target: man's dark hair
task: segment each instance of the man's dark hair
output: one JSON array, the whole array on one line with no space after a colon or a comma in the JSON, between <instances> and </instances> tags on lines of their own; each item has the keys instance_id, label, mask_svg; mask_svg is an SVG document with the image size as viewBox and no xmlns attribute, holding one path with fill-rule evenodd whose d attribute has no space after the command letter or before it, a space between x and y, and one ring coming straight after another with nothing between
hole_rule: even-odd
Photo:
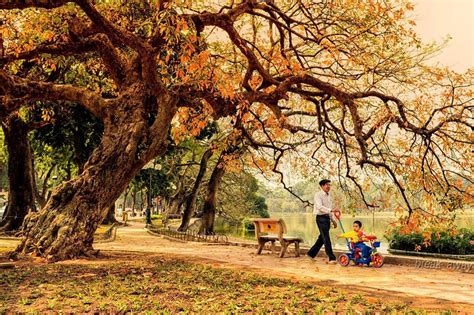
<instances>
[{"instance_id":1,"label":"man's dark hair","mask_svg":"<svg viewBox=\"0 0 474 315\"><path fill-rule=\"evenodd\" d=\"M363 227L362 226L362 222L358 220L357 220L352 223L354 224L358 224L359 228Z\"/></svg>"},{"instance_id":2,"label":"man's dark hair","mask_svg":"<svg viewBox=\"0 0 474 315\"><path fill-rule=\"evenodd\" d=\"M331 182L331 181L327 179L324 179L320 181L319 184L321 186L325 185L326 184Z\"/></svg>"}]
</instances>

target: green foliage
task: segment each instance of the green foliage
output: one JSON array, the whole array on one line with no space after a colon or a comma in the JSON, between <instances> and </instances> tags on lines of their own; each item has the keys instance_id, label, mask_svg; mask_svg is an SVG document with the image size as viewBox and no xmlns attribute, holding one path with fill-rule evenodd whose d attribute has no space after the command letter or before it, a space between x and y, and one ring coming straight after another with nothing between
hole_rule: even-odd
<instances>
[{"instance_id":1,"label":"green foliage","mask_svg":"<svg viewBox=\"0 0 474 315\"><path fill-rule=\"evenodd\" d=\"M7 162L8 156L5 144L5 137L2 128L0 128L0 189L4 189L7 188L8 184L7 167ZM4 196L0 195L0 201L3 201L3 197Z\"/></svg>"},{"instance_id":2,"label":"green foliage","mask_svg":"<svg viewBox=\"0 0 474 315\"><path fill-rule=\"evenodd\" d=\"M152 220L160 220L162 219L162 215L160 214L152 214L151 217Z\"/></svg>"},{"instance_id":3,"label":"green foliage","mask_svg":"<svg viewBox=\"0 0 474 315\"><path fill-rule=\"evenodd\" d=\"M219 132L218 125L216 121L212 121L206 125L200 132L200 133L195 139L199 141L208 140L209 140L215 135Z\"/></svg>"},{"instance_id":4,"label":"green foliage","mask_svg":"<svg viewBox=\"0 0 474 315\"><path fill-rule=\"evenodd\" d=\"M34 153L35 161L35 170L37 178L37 184L49 190L63 181L68 180L77 175L84 165L95 148L100 142L103 130L103 124L81 106L76 104L54 103L37 103L29 109L27 116L29 123L41 125L30 133L30 142Z\"/></svg>"},{"instance_id":5,"label":"green foliage","mask_svg":"<svg viewBox=\"0 0 474 315\"><path fill-rule=\"evenodd\" d=\"M243 228L245 232L249 231L253 231L254 229L254 225L252 221L251 222L250 218L244 218L242 221Z\"/></svg>"},{"instance_id":6,"label":"green foliage","mask_svg":"<svg viewBox=\"0 0 474 315\"><path fill-rule=\"evenodd\" d=\"M0 127L0 165L6 164L7 162L7 152L5 144L5 136L2 129Z\"/></svg>"},{"instance_id":7,"label":"green foliage","mask_svg":"<svg viewBox=\"0 0 474 315\"><path fill-rule=\"evenodd\" d=\"M148 168L146 169L142 169L134 178L131 183L131 189L137 192L146 189L146 190L151 189L151 197L162 196L168 194L171 188L170 186L169 177L164 169L157 170L152 168Z\"/></svg>"},{"instance_id":8,"label":"green foliage","mask_svg":"<svg viewBox=\"0 0 474 315\"><path fill-rule=\"evenodd\" d=\"M41 121L46 109L53 114L52 115L50 123L32 132L32 139L36 148L46 145L51 146L54 150L60 152L63 148L72 153L72 162L77 166L85 164L94 149L100 142L103 130L103 124L96 118L81 106L73 104L43 104L32 107L29 118L33 121Z\"/></svg>"},{"instance_id":9,"label":"green foliage","mask_svg":"<svg viewBox=\"0 0 474 315\"><path fill-rule=\"evenodd\" d=\"M248 214L254 216L265 218L269 218L270 216L268 212L268 206L264 197L259 194L259 184L255 177L249 174L245 174L248 176L248 190L245 196L245 198L249 205Z\"/></svg>"},{"instance_id":10,"label":"green foliage","mask_svg":"<svg viewBox=\"0 0 474 315\"><path fill-rule=\"evenodd\" d=\"M265 201L264 197L254 194L252 195L253 201L253 207L250 211L250 213L253 213L262 218L269 218L270 216L268 212L268 207Z\"/></svg>"},{"instance_id":11,"label":"green foliage","mask_svg":"<svg viewBox=\"0 0 474 315\"><path fill-rule=\"evenodd\" d=\"M258 182L254 176L246 172L237 173L231 172L224 176L221 190L218 196L218 210L219 214L227 218L229 223L240 226L243 219L247 217L269 217L268 208L264 197L260 195Z\"/></svg>"},{"instance_id":12,"label":"green foliage","mask_svg":"<svg viewBox=\"0 0 474 315\"><path fill-rule=\"evenodd\" d=\"M460 255L470 255L474 254L474 246L470 244L470 240L474 240L474 230L468 229L462 229L457 232L459 233L453 233L444 231L438 232L437 231L429 232L425 235L421 233L410 233L406 234L400 233L400 229L394 229L386 236L390 243L390 248L394 249L412 251L416 251L417 249L422 252L431 253L451 254Z\"/></svg>"}]
</instances>

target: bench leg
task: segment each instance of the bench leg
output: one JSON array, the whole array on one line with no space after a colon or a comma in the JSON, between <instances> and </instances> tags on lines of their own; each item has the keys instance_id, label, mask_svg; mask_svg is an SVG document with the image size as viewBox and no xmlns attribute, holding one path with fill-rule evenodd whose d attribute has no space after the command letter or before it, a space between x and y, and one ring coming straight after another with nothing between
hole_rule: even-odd
<instances>
[{"instance_id":1,"label":"bench leg","mask_svg":"<svg viewBox=\"0 0 474 315\"><path fill-rule=\"evenodd\" d=\"M281 249L280 256L278 257L283 258L286 252L288 245L289 244L285 241L282 241L281 244Z\"/></svg>"},{"instance_id":2,"label":"bench leg","mask_svg":"<svg viewBox=\"0 0 474 315\"><path fill-rule=\"evenodd\" d=\"M300 246L299 242L295 242L295 257L299 257L300 255L300 248L299 244Z\"/></svg>"},{"instance_id":3,"label":"bench leg","mask_svg":"<svg viewBox=\"0 0 474 315\"><path fill-rule=\"evenodd\" d=\"M273 255L276 249L275 246L275 241L271 241L271 251L272 255Z\"/></svg>"},{"instance_id":4,"label":"bench leg","mask_svg":"<svg viewBox=\"0 0 474 315\"><path fill-rule=\"evenodd\" d=\"M259 246L257 250L257 255L260 255L264 247L265 243L265 241L263 241L259 240Z\"/></svg>"}]
</instances>

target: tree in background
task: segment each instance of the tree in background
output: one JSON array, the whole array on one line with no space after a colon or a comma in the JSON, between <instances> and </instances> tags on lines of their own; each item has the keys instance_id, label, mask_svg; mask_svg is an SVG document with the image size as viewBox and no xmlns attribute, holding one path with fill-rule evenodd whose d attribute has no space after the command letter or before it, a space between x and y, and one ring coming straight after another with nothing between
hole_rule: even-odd
<instances>
[{"instance_id":1,"label":"tree in background","mask_svg":"<svg viewBox=\"0 0 474 315\"><path fill-rule=\"evenodd\" d=\"M0 222L0 231L10 232L18 230L22 226L24 218L27 214L36 210L34 194L35 178L34 174L32 150L27 137L31 127L17 114L12 114L3 121L2 126L5 139L5 144L8 154L8 181L9 190L8 201L4 212Z\"/></svg>"},{"instance_id":2,"label":"tree in background","mask_svg":"<svg viewBox=\"0 0 474 315\"><path fill-rule=\"evenodd\" d=\"M214 225L217 209L218 193L224 176L229 167L229 162L237 160L245 151L245 149L242 145L241 139L231 139L229 143L226 144L227 147L222 151L212 172L207 185L207 190L202 209L202 220L200 228L200 234L210 235L214 234Z\"/></svg>"},{"instance_id":3,"label":"tree in background","mask_svg":"<svg viewBox=\"0 0 474 315\"><path fill-rule=\"evenodd\" d=\"M184 231L188 228L190 221L191 217L194 215L198 196L199 190L200 187L205 175L207 167L207 164L213 153L213 149L207 149L203 154L201 158L199 169L198 173L195 179L193 186L189 195L186 199L185 206L183 213L181 225L178 229L180 231Z\"/></svg>"}]
</instances>

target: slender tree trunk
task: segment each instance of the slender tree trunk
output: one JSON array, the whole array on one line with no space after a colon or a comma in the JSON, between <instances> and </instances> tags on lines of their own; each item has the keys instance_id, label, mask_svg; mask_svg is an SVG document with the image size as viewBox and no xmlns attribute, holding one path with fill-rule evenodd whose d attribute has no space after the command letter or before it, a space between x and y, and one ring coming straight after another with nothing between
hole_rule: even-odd
<instances>
[{"instance_id":1,"label":"slender tree trunk","mask_svg":"<svg viewBox=\"0 0 474 315\"><path fill-rule=\"evenodd\" d=\"M194 215L197 197L198 195L198 191L205 174L208 162L213 153L212 149L208 149L203 155L201 159L199 172L196 178L190 195L187 197L182 219L182 223L178 229L180 231L184 231L188 228L191 217Z\"/></svg>"},{"instance_id":2,"label":"slender tree trunk","mask_svg":"<svg viewBox=\"0 0 474 315\"><path fill-rule=\"evenodd\" d=\"M111 224L116 223L118 222L115 217L115 203L108 208L107 214L105 218L102 222L102 224Z\"/></svg>"},{"instance_id":3,"label":"slender tree trunk","mask_svg":"<svg viewBox=\"0 0 474 315\"><path fill-rule=\"evenodd\" d=\"M214 234L214 223L216 211L217 201L217 197L218 191L225 173L224 160L225 152L222 152L216 165L211 175L208 185L208 189L203 208L202 225L201 223L200 233L203 234L210 235Z\"/></svg>"},{"instance_id":4,"label":"slender tree trunk","mask_svg":"<svg viewBox=\"0 0 474 315\"><path fill-rule=\"evenodd\" d=\"M155 203L153 209L153 214L159 214L159 204L158 200L160 199L156 198L155 199Z\"/></svg>"},{"instance_id":5,"label":"slender tree trunk","mask_svg":"<svg viewBox=\"0 0 474 315\"><path fill-rule=\"evenodd\" d=\"M132 191L132 208L131 206L132 217L135 213L136 199L136 197L137 192L136 191Z\"/></svg>"},{"instance_id":6,"label":"slender tree trunk","mask_svg":"<svg viewBox=\"0 0 474 315\"><path fill-rule=\"evenodd\" d=\"M68 182L71 178L71 162L72 161L68 160L66 168L66 179Z\"/></svg>"},{"instance_id":7,"label":"slender tree trunk","mask_svg":"<svg viewBox=\"0 0 474 315\"><path fill-rule=\"evenodd\" d=\"M48 191L47 186L48 182L55 165L54 165L49 168L47 172L44 176L42 175L40 179L42 179L42 189L40 193L36 180L33 186L34 190L35 201L39 204L40 208L43 208L46 204L50 196L50 192Z\"/></svg>"},{"instance_id":8,"label":"slender tree trunk","mask_svg":"<svg viewBox=\"0 0 474 315\"><path fill-rule=\"evenodd\" d=\"M163 211L166 215L171 214L180 214L182 205L184 203L186 194L185 180L187 175L186 175L189 169L187 165L184 171L180 176L179 180L178 180L175 194L169 198L166 198L164 205L164 211ZM171 168L179 174L179 170L175 166Z\"/></svg>"},{"instance_id":9,"label":"slender tree trunk","mask_svg":"<svg viewBox=\"0 0 474 315\"><path fill-rule=\"evenodd\" d=\"M161 103L155 117L151 121L144 105L150 97L145 94L147 88L142 85L133 85L123 97L123 102L114 104L114 109L105 112L104 123L105 128L101 142L94 151L86 164L82 173L77 177L57 187L47 204L39 213L27 216L24 227L24 238L16 251L23 253L29 253L43 257L50 261L66 259L83 255L90 256L97 253L92 247L94 233L100 223L106 215L111 204L119 197L131 180L148 161L165 151L166 147L166 139L171 121L176 111L174 103Z\"/></svg>"},{"instance_id":10,"label":"slender tree trunk","mask_svg":"<svg viewBox=\"0 0 474 315\"><path fill-rule=\"evenodd\" d=\"M126 210L127 198L130 190L128 187L125 191L124 197L123 199L123 203L122 212L125 212Z\"/></svg>"},{"instance_id":11,"label":"slender tree trunk","mask_svg":"<svg viewBox=\"0 0 474 315\"><path fill-rule=\"evenodd\" d=\"M171 204L171 214L181 214L181 210L184 203L185 196L183 191L183 193L178 196L177 198L173 199L172 203Z\"/></svg>"},{"instance_id":12,"label":"slender tree trunk","mask_svg":"<svg viewBox=\"0 0 474 315\"><path fill-rule=\"evenodd\" d=\"M181 209L182 204L184 203L185 195L185 190L180 187L178 187L178 192L174 195L166 200L165 199L164 211L166 215L173 214L179 214Z\"/></svg>"},{"instance_id":13,"label":"slender tree trunk","mask_svg":"<svg viewBox=\"0 0 474 315\"><path fill-rule=\"evenodd\" d=\"M144 194L143 189L140 193L140 199L139 210L140 216L143 212L144 206Z\"/></svg>"},{"instance_id":14,"label":"slender tree trunk","mask_svg":"<svg viewBox=\"0 0 474 315\"><path fill-rule=\"evenodd\" d=\"M22 226L25 216L30 212L35 211L34 194L34 179L33 158L31 148L28 139L28 134L29 128L16 114L6 119L2 126L4 132L6 145L8 153L8 171L9 191L7 207L0 225L0 230L8 232L18 230Z\"/></svg>"}]
</instances>

